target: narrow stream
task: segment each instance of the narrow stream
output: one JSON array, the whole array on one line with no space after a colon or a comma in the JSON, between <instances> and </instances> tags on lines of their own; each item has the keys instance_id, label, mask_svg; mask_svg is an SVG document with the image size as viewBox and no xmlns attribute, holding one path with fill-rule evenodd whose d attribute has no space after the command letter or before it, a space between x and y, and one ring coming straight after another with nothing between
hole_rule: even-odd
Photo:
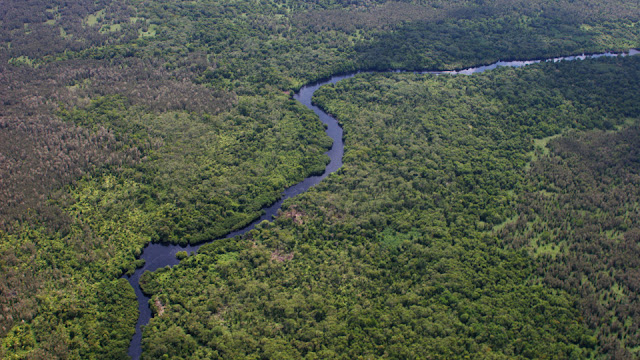
<instances>
[{"instance_id":1,"label":"narrow stream","mask_svg":"<svg viewBox=\"0 0 640 360\"><path fill-rule=\"evenodd\" d=\"M327 125L326 133L333 141L333 146L326 154L330 157L330 161L322 175L309 177L285 190L280 200L264 209L263 215L245 227L228 234L225 238L231 238L245 233L255 228L255 226L264 220L272 220L281 206L284 200L304 192L341 167L344 150L343 131L335 119L312 104L312 97L316 90L325 85L335 83L341 80L350 78L361 72L355 72L350 74L333 76L329 79L305 86L293 96L299 102L317 114L322 122ZM148 303L149 297L143 294L139 285L140 276L146 271L154 271L161 267L177 265L179 261L175 256L178 251L196 252L202 244L184 246L153 243L145 247L140 258L145 259L145 265L135 271L133 275L127 278L134 289L137 297L140 314L136 327L136 332L132 339L128 352L132 359L139 359L141 355L142 326L148 324L151 318L151 310ZM544 61L551 62L580 60L604 57L629 56L640 54L638 50L632 49L627 53L607 53L561 57L542 60L516 61L501 61L488 65L453 71L418 71L414 73L439 75L444 74L455 75L459 74L468 75L479 73L499 67L520 67Z\"/></svg>"}]
</instances>

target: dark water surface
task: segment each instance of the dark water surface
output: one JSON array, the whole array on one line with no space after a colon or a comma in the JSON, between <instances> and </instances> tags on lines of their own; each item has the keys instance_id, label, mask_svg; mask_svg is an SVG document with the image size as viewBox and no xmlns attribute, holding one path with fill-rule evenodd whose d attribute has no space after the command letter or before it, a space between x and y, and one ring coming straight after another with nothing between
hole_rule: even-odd
<instances>
[{"instance_id":1,"label":"dark water surface","mask_svg":"<svg viewBox=\"0 0 640 360\"><path fill-rule=\"evenodd\" d=\"M280 200L270 206L263 208L264 214L259 218L243 228L228 234L225 238L229 238L243 234L255 228L256 225L264 220L272 220L281 206L284 200L304 192L341 167L344 150L343 131L336 120L312 104L311 100L315 91L322 86L335 83L341 80L350 78L361 72L355 72L344 75L338 75L301 88L294 98L317 114L322 122L327 125L326 133L333 141L333 146L326 154L330 157L330 161L322 175L309 177L285 190ZM134 289L137 297L140 314L136 327L136 332L131 342L128 353L132 359L139 359L141 355L142 326L148 324L151 317L151 310L148 304L149 298L143 294L139 285L140 276L146 271L154 271L162 267L175 265L179 263L175 255L178 251L196 252L202 244L185 246L175 245L166 245L154 243L145 247L140 257L145 260L145 265L135 271L133 275L127 278ZM603 57L630 56L640 54L638 50L632 49L627 53L613 53L609 52L597 54L561 57L542 60L516 61L501 61L488 65L453 71L419 71L415 73L438 75L442 74L455 75L459 74L468 75L479 73L499 67L520 67L536 63L580 60Z\"/></svg>"}]
</instances>

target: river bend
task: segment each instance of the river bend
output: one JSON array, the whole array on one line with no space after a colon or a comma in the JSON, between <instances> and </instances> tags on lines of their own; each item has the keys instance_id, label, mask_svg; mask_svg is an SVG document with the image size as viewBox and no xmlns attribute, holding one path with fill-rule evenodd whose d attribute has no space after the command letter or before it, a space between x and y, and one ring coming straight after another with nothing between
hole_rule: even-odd
<instances>
[{"instance_id":1,"label":"river bend","mask_svg":"<svg viewBox=\"0 0 640 360\"><path fill-rule=\"evenodd\" d=\"M327 126L325 132L334 141L331 149L326 153L329 157L330 161L322 175L308 177L301 182L286 189L279 200L270 206L263 208L264 214L244 228L229 233L225 238L230 238L247 233L264 220L272 220L281 206L284 200L304 192L315 185L342 166L342 158L344 153L343 130L335 119L317 107L312 104L312 97L316 90L325 85L335 83L341 80L350 78L361 72L360 71L352 73L334 76L328 79L304 86L294 95L295 99L318 115L321 121ZM152 313L148 303L149 297L142 293L139 283L140 276L146 271L154 271L162 267L178 265L179 261L176 257L178 251L196 252L202 244L184 246L153 243L145 247L140 257L145 260L144 266L135 270L133 275L127 277L137 296L140 314L136 326L136 331L132 339L128 352L132 359L140 359L141 353L142 327L150 321ZM479 73L499 67L520 67L536 63L580 60L603 57L630 56L640 54L638 50L632 49L627 53L605 53L560 57L541 60L515 61L499 61L489 65L451 71L415 71L415 73L440 75L444 74L455 75L459 74L468 75ZM398 70L394 72L404 72Z\"/></svg>"}]
</instances>

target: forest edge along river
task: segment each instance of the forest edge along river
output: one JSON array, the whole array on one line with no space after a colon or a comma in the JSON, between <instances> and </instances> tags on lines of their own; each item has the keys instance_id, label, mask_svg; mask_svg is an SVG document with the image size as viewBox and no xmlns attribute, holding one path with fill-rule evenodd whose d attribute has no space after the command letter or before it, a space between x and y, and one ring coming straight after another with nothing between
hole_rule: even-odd
<instances>
[{"instance_id":1,"label":"forest edge along river","mask_svg":"<svg viewBox=\"0 0 640 360\"><path fill-rule=\"evenodd\" d=\"M334 76L328 79L304 86L294 95L295 99L319 116L320 120L326 125L326 133L334 141L330 150L325 153L331 158L322 175L306 177L303 181L284 190L282 197L275 203L263 209L263 215L243 228L229 233L225 238L230 238L247 233L264 220L272 220L281 206L284 200L305 192L342 166L342 160L344 151L343 132L336 119L312 104L312 97L316 90L327 84L334 84L340 81L368 71L360 71L346 74ZM150 298L143 294L139 284L140 277L146 271L154 271L162 267L178 265L179 261L176 256L176 252L183 251L189 253L196 252L204 243L186 246L151 243L145 247L140 257L145 260L144 265L136 270L131 276L126 277L133 288L137 297L140 314L136 326L136 331L131 341L128 353L132 359L138 359L141 355L142 326L149 323L152 313L149 304ZM501 61L488 65L452 71L412 71L394 70L388 72L408 72L439 75L444 74L454 75L458 74L469 75L482 72L500 67L520 67L536 63L580 60L603 57L630 56L640 54L638 50L632 49L625 53L612 53L608 52L599 54L567 56L541 60L515 61Z\"/></svg>"}]
</instances>

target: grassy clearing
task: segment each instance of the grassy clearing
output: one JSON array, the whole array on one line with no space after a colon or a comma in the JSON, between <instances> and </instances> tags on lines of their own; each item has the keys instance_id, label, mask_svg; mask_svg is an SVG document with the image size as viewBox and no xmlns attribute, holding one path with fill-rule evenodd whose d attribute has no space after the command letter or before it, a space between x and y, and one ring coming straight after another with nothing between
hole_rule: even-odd
<instances>
[{"instance_id":1,"label":"grassy clearing","mask_svg":"<svg viewBox=\"0 0 640 360\"><path fill-rule=\"evenodd\" d=\"M110 24L112 25L105 24L107 25L103 25L100 30L101 33L111 33L119 31L122 29L122 25L120 24Z\"/></svg>"},{"instance_id":2,"label":"grassy clearing","mask_svg":"<svg viewBox=\"0 0 640 360\"><path fill-rule=\"evenodd\" d=\"M26 56L19 56L21 57L17 57L9 59L8 62L9 64L17 66L24 65L31 67L34 67L34 59L32 59Z\"/></svg>"},{"instance_id":3,"label":"grassy clearing","mask_svg":"<svg viewBox=\"0 0 640 360\"><path fill-rule=\"evenodd\" d=\"M525 171L529 171L531 167L531 164L539 159L541 155L546 157L549 153L547 146L550 141L562 135L562 133L550 136L540 139L534 139L534 151L529 152L528 156L532 159L524 166Z\"/></svg>"},{"instance_id":4,"label":"grassy clearing","mask_svg":"<svg viewBox=\"0 0 640 360\"><path fill-rule=\"evenodd\" d=\"M519 216L520 215L516 214L509 218L508 218L501 223L497 225L494 226L492 230L495 232L501 230L506 226L509 224L514 223L516 222Z\"/></svg>"},{"instance_id":5,"label":"grassy clearing","mask_svg":"<svg viewBox=\"0 0 640 360\"><path fill-rule=\"evenodd\" d=\"M157 25L153 24L149 25L149 26L147 31L143 31L141 28L139 31L139 36L140 38L151 37L155 37L156 35L156 33Z\"/></svg>"},{"instance_id":6,"label":"grassy clearing","mask_svg":"<svg viewBox=\"0 0 640 360\"><path fill-rule=\"evenodd\" d=\"M95 26L101 21L104 19L105 11L104 9L92 14L88 15L86 19L85 17L84 23L89 26Z\"/></svg>"}]
</instances>

